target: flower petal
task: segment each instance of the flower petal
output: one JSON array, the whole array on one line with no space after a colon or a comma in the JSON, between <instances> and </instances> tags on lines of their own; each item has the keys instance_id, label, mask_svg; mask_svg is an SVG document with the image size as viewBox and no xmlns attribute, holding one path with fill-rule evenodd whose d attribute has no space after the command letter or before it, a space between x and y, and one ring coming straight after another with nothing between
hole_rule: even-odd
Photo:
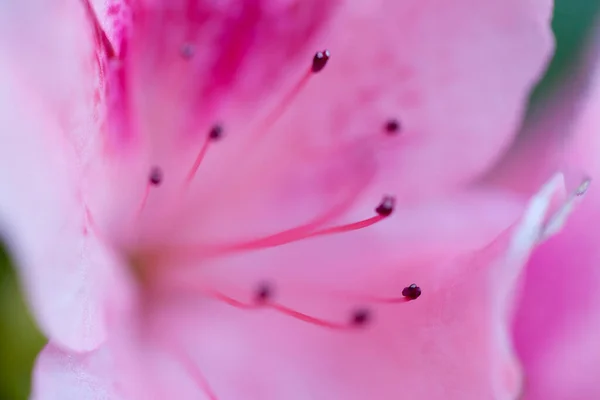
<instances>
[{"instance_id":1,"label":"flower petal","mask_svg":"<svg viewBox=\"0 0 600 400\"><path fill-rule=\"evenodd\" d=\"M144 241L157 245L165 229L178 242L212 242L271 234L303 224L335 207L343 196L353 201L364 195L379 201L384 192L396 196L399 203L415 202L432 193L445 192L479 174L511 138L529 90L544 65L551 47L549 20L551 1L545 0L490 3L462 0L458 4L380 1L367 6L351 1L296 1L206 2L194 0L132 2L130 23L122 14L127 7L120 1L117 14L114 6L97 7L108 30L116 24L126 25L120 56L110 62L108 90L117 100L109 105L110 139L118 167L107 177L96 179L99 193L111 193L111 207L103 195L93 209L107 208L100 221L111 220L103 230L124 232L123 220L131 221L144 197L150 169L159 166L165 178L160 190L153 191L139 220ZM328 47L333 55L327 67L316 75L307 75L315 51ZM216 122L223 128L223 140L208 143L207 136ZM386 134L386 121L398 118L402 130L396 135ZM197 171L194 164L207 145L207 151Z\"/></svg>"},{"instance_id":2,"label":"flower petal","mask_svg":"<svg viewBox=\"0 0 600 400\"><path fill-rule=\"evenodd\" d=\"M131 22L131 13L127 0L84 0L94 13L95 21L98 25L97 28L101 29L107 43L104 44L108 47L107 55L110 57L117 57L121 54L123 50L122 46L125 42L129 33L129 29Z\"/></svg>"},{"instance_id":3,"label":"flower petal","mask_svg":"<svg viewBox=\"0 0 600 400\"><path fill-rule=\"evenodd\" d=\"M526 137L513 154L509 164L501 166L498 178L502 182L502 175L519 169L526 172L511 180L522 190L527 190L534 181L555 168L567 168L575 176L591 178L590 187L559 232L535 251L526 269L522 299L518 304L513 330L515 343L526 373L525 398L529 400L591 399L600 397L600 389L594 368L600 361L600 268L600 252L596 227L600 222L600 193L596 185L600 174L600 120L598 112L600 105L600 71L598 67L598 45L595 41L591 57L580 72L570 80L559 94L525 133ZM534 156L537 161L543 161L540 165L532 162Z\"/></svg>"},{"instance_id":4,"label":"flower petal","mask_svg":"<svg viewBox=\"0 0 600 400\"><path fill-rule=\"evenodd\" d=\"M194 288L200 283L248 288L263 280L276 280L278 285L293 286L286 291L303 282L309 287L359 289L370 276L382 276L388 273L404 275L404 279L421 283L424 287L437 286L446 279L441 269L415 268L415 264L443 265L444 261L460 254L473 252L486 245L516 222L523 211L524 203L521 197L513 196L509 193L478 188L409 207L399 207L388 217L372 226L358 230L305 238L299 235L289 243L279 246L229 252L216 259L202 259L202 266L198 265L198 258L192 251L192 257L185 252L192 250L184 247L172 252L166 262L170 264L168 276L162 276L162 280L170 280L181 290L186 287ZM364 219L373 208L370 199L361 200L341 219L326 227L341 225ZM234 219L236 223L243 225L244 219ZM281 260L286 260L283 268ZM364 265L374 265L370 269Z\"/></svg>"},{"instance_id":5,"label":"flower petal","mask_svg":"<svg viewBox=\"0 0 600 400\"><path fill-rule=\"evenodd\" d=\"M115 376L110 373L114 368L112 356L106 348L102 347L97 351L85 354L68 353L51 343L47 345L38 357L36 364L33 383L32 400L132 400L130 397L125 397L115 382Z\"/></svg>"},{"instance_id":6,"label":"flower petal","mask_svg":"<svg viewBox=\"0 0 600 400\"><path fill-rule=\"evenodd\" d=\"M105 305L112 300L103 285L112 281L116 261L100 241L93 227L80 187L81 175L90 152L89 141L95 137L98 128L94 121L94 91L96 67L95 46L84 10L78 2L58 1L54 3L7 1L0 6L0 46L3 56L0 66L0 161L0 215L2 235L9 245L24 283L35 314L44 332L65 346L80 350L93 348L105 338ZM20 38L9 42L7 38Z\"/></svg>"},{"instance_id":7,"label":"flower petal","mask_svg":"<svg viewBox=\"0 0 600 400\"><path fill-rule=\"evenodd\" d=\"M589 399L600 396L600 387L591 368L600 362L598 339L600 332L600 320L598 313L600 278L598 267L600 260L597 239L590 227L600 223L599 196L592 191L567 222L564 230L543 244L534 252L526 270L522 299L518 304L514 325L515 343L526 372L525 398L533 400L557 400L566 398Z\"/></svg>"},{"instance_id":8,"label":"flower petal","mask_svg":"<svg viewBox=\"0 0 600 400\"><path fill-rule=\"evenodd\" d=\"M554 178L531 200L522 220L508 238L504 238L478 254L448 258L438 270L446 270L444 281L431 287L423 286L423 295L413 303L373 307L372 322L361 330L354 328L336 330L312 325L269 310L242 310L208 301L196 301L188 296L173 300L160 313L154 329L170 326L170 343L181 339L184 351L220 398L338 398L353 399L376 398L480 399L485 398L513 399L522 391L519 370L511 348L507 321L516 279L541 230L554 199L564 186L560 175ZM305 292L297 303L336 323L346 324L357 305L344 301L341 307ZM371 275L363 274L362 287L367 292L376 294L377 266L372 264L369 268ZM180 397L191 396L200 390L189 385L194 379L179 381L174 387L181 388ZM408 268L395 275L378 276L388 284L407 277ZM173 356L189 367L190 361L175 351ZM351 254L346 261L347 271L351 273L354 259ZM275 301L288 297L276 288Z\"/></svg>"},{"instance_id":9,"label":"flower petal","mask_svg":"<svg viewBox=\"0 0 600 400\"><path fill-rule=\"evenodd\" d=\"M519 122L530 89L546 64L552 45L549 24L551 5L550 0L489 2L461 0L457 3L383 0L367 4L351 1L295 1L209 2L181 0L175 1L139 1L133 8L133 23L123 65L125 77L122 94L132 112L128 127L120 133L151 144L151 159L160 164L172 162L174 150L181 161L183 149L198 149L214 122L223 122L229 139L241 136L251 143L250 152L268 142L269 154L282 153L299 160L317 151L326 152L348 143L368 149L382 165L382 181L400 194L413 197L444 189L466 181L485 169L511 138ZM325 70L312 77L289 102L287 95L306 75L316 50L330 49L332 57ZM401 134L386 136L385 125L390 118L399 120Z\"/></svg>"},{"instance_id":10,"label":"flower petal","mask_svg":"<svg viewBox=\"0 0 600 400\"><path fill-rule=\"evenodd\" d=\"M129 319L134 335L114 335L107 344L110 352L129 359L130 365L117 362L114 367L97 371L93 382L116 382L119 387L140 386L139 375L147 390L159 397L169 396L181 399L213 398L224 399L356 399L375 398L480 399L485 398L514 399L521 391L520 373L508 339L507 318L516 276L542 228L548 210L563 185L562 176L556 176L530 202L522 220L511 234L505 235L481 252L458 255L440 262L446 271L445 280L435 287L424 289L423 295L411 303L371 305L372 317L364 327L350 325L355 303L315 301L308 292L303 294L305 305L316 305L321 317L340 324L340 329L316 326L269 309L247 310L236 308L222 302L199 298L197 294L174 296L172 292L156 292L140 320ZM363 290L375 295L377 287L403 277L387 273L383 275L372 274L363 281ZM78 368L62 366L64 372L77 376ZM48 383L55 374L44 377ZM68 393L69 387L64 384L63 393ZM280 302L277 291L273 301ZM350 265L354 261L350 256L346 261ZM95 398L82 396L81 400Z\"/></svg>"},{"instance_id":11,"label":"flower petal","mask_svg":"<svg viewBox=\"0 0 600 400\"><path fill-rule=\"evenodd\" d=\"M549 25L552 4L548 1L521 1L485 2L467 0L455 2L390 1L371 2L368 7L359 2L347 2L331 22L326 33L315 42L332 51L331 64L299 98L281 124L277 133L288 132L292 146L302 146L310 133L319 138L319 144L326 143L322 136L327 134L334 138L360 138L363 146L371 142L381 167L382 183L397 192L398 196L414 198L440 191L469 180L486 168L511 140L520 122L530 88L538 79L551 52L551 36ZM397 119L401 126L401 133L394 138L385 134L384 126L389 119Z\"/></svg>"}]
</instances>

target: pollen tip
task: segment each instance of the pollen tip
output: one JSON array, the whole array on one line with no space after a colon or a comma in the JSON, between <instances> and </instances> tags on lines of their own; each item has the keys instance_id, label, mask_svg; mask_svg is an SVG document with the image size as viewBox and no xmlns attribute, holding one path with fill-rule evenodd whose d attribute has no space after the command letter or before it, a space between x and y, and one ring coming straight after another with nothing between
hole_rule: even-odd
<instances>
[{"instance_id":1,"label":"pollen tip","mask_svg":"<svg viewBox=\"0 0 600 400\"><path fill-rule=\"evenodd\" d=\"M361 327L367 325L371 320L371 313L369 309L363 308L361 308L356 310L352 313L351 320L351 324L354 326Z\"/></svg>"},{"instance_id":2,"label":"pollen tip","mask_svg":"<svg viewBox=\"0 0 600 400\"><path fill-rule=\"evenodd\" d=\"M313 58L312 65L311 69L313 73L317 73L321 71L325 67L328 62L330 58L330 54L329 50L322 50L324 51L320 51L316 52Z\"/></svg>"},{"instance_id":3,"label":"pollen tip","mask_svg":"<svg viewBox=\"0 0 600 400\"><path fill-rule=\"evenodd\" d=\"M209 134L209 138L212 140L216 140L214 141L221 139L223 136L223 129L222 125L218 124L216 124L210 129Z\"/></svg>"},{"instance_id":4,"label":"pollen tip","mask_svg":"<svg viewBox=\"0 0 600 400\"><path fill-rule=\"evenodd\" d=\"M184 43L180 48L180 56L186 60L190 60L194 56L195 50L194 52L194 47L193 45L189 43Z\"/></svg>"},{"instance_id":5,"label":"pollen tip","mask_svg":"<svg viewBox=\"0 0 600 400\"><path fill-rule=\"evenodd\" d=\"M420 287L413 283L402 290L402 295L407 298L411 300L415 300L420 296L422 292Z\"/></svg>"},{"instance_id":6,"label":"pollen tip","mask_svg":"<svg viewBox=\"0 0 600 400\"><path fill-rule=\"evenodd\" d=\"M394 196L385 195L379 205L377 206L375 210L378 215L383 217L387 217L391 215L395 207L396 200Z\"/></svg>"},{"instance_id":7,"label":"pollen tip","mask_svg":"<svg viewBox=\"0 0 600 400\"><path fill-rule=\"evenodd\" d=\"M392 118L392 119L387 120L384 127L386 132L391 135L399 132L401 128L401 126L400 122L396 119Z\"/></svg>"},{"instance_id":8,"label":"pollen tip","mask_svg":"<svg viewBox=\"0 0 600 400\"><path fill-rule=\"evenodd\" d=\"M163 179L163 175L162 171L159 167L155 166L156 167L152 167L150 174L149 179L150 184L156 186L160 185Z\"/></svg>"},{"instance_id":9,"label":"pollen tip","mask_svg":"<svg viewBox=\"0 0 600 400\"><path fill-rule=\"evenodd\" d=\"M575 192L575 195L579 197L584 195L588 190L591 183L591 178L587 178L583 180L583 181L577 188Z\"/></svg>"},{"instance_id":10,"label":"pollen tip","mask_svg":"<svg viewBox=\"0 0 600 400\"><path fill-rule=\"evenodd\" d=\"M255 294L255 302L261 304L263 304L269 301L273 296L273 289L272 285L267 282L262 282L257 286Z\"/></svg>"}]
</instances>

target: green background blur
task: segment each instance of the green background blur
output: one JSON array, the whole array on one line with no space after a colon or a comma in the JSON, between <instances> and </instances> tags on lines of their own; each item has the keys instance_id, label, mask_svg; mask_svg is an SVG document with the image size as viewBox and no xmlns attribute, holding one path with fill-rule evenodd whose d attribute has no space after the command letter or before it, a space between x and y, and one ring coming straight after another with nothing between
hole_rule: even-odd
<instances>
[{"instance_id":1,"label":"green background blur","mask_svg":"<svg viewBox=\"0 0 600 400\"><path fill-rule=\"evenodd\" d=\"M36 354L44 346L45 339L36 329L22 297L17 280L6 253L0 249L0 400L22 400L27 399L30 383L30 373ZM557 39L557 52L545 78L531 97L533 107L549 95L563 82L568 82L570 67L576 64L582 48L600 7L600 0L556 0L555 12L553 26Z\"/></svg>"}]
</instances>

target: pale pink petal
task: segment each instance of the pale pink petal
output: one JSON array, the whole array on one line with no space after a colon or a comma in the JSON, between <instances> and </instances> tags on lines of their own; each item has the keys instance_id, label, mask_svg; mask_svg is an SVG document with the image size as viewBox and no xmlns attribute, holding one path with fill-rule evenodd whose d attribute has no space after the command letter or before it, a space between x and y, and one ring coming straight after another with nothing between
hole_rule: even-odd
<instances>
[{"instance_id":1,"label":"pale pink petal","mask_svg":"<svg viewBox=\"0 0 600 400\"><path fill-rule=\"evenodd\" d=\"M525 172L519 178L513 177L520 190L526 190L538 179L553 169L566 168L576 177L586 176L592 179L586 195L574 210L561 231L535 251L526 270L522 301L518 305L514 328L515 342L526 373L525 400L595 399L600 397L600 387L594 367L600 362L600 259L599 236L596 228L600 222L600 194L597 185L600 174L600 113L600 84L596 48L591 63L586 64L584 73L576 76L530 128L528 136L514 154L505 173L519 169ZM544 160L540 167L537 160Z\"/></svg>"},{"instance_id":2,"label":"pale pink petal","mask_svg":"<svg viewBox=\"0 0 600 400\"><path fill-rule=\"evenodd\" d=\"M383 187L391 187L402 197L413 197L439 191L470 179L485 168L512 138L520 121L529 90L543 71L551 49L551 36L548 25L552 3L547 1L518 1L485 2L468 0L455 2L391 1L372 1L368 5L351 1L335 15L323 36L314 41L315 45L329 48L332 52L331 66L302 95L280 125L281 132L289 132L292 146L301 146L310 134L318 145L324 146L323 133L344 139L361 138L363 143L371 143L378 157ZM383 126L389 118L397 118L403 127L398 138L385 137Z\"/></svg>"},{"instance_id":3,"label":"pale pink petal","mask_svg":"<svg viewBox=\"0 0 600 400\"><path fill-rule=\"evenodd\" d=\"M279 1L251 2L149 1L134 2L132 33L122 60L115 64L121 71L111 84L122 93L122 103L130 112L125 129L117 133L122 142L137 142L150 147L149 161L164 165L169 174L174 169L172 151L178 151L177 163L187 159L190 167L213 123L222 122L227 140L251 142L244 150L274 156L279 152L300 164L316 152L327 153L346 143L360 147L381 166L381 183L404 197L415 197L465 182L484 169L512 138L530 89L545 66L552 45L549 23L552 2L545 0L486 2L463 0L458 2L380 1L365 3L350 1ZM311 77L289 104L286 95L306 74L316 50L330 49L332 58L324 70ZM397 135L386 134L385 124L392 118L402 125Z\"/></svg>"},{"instance_id":4,"label":"pale pink petal","mask_svg":"<svg viewBox=\"0 0 600 400\"><path fill-rule=\"evenodd\" d=\"M504 192L480 188L407 207L398 208L386 219L370 227L354 231L300 239L281 246L258 248L254 251L232 249L219 257L210 257L210 246L163 246L161 250L170 266L167 272L158 276L161 286L176 285L179 291L200 286L234 286L243 292L252 289L259 281L275 279L278 285L295 286L300 282L312 289L320 288L325 290L360 288L365 278L383 276L387 273L403 276L406 281L394 282L397 286L416 281L425 287L443 284L445 277L441 263L457 254L469 253L485 246L515 222L522 213L524 200L518 196L511 196ZM370 199L364 199L330 227L364 219L373 209ZM417 265L432 265L428 268L421 268ZM432 269L438 263L441 269Z\"/></svg>"},{"instance_id":5,"label":"pale pink petal","mask_svg":"<svg viewBox=\"0 0 600 400\"><path fill-rule=\"evenodd\" d=\"M208 2L204 1L132 1L131 11L123 1L93 2L100 19L120 51L108 62L109 128L103 137L110 150L92 179L91 209L108 237L128 238L133 224L149 246L162 246L165 236L175 242L209 243L242 240L294 228L333 210L338 216L357 200L368 198L372 203L360 211L370 213L384 193L395 195L400 203L415 202L423 195L446 190L478 174L510 138L528 91L545 63L551 46L549 27L550 2L546 0L487 4L464 0L448 9L444 3L429 5L413 2L375 2L365 9L357 2L329 1ZM333 57L324 70L309 78L296 97L287 102L286 95L307 74L315 51L328 47ZM224 139L208 145L208 151L197 171L193 165L207 142L207 135L215 123L223 124ZM164 183L145 200L149 171L156 165L163 171ZM399 120L402 128L398 135L387 135L385 125L390 118Z\"/></svg>"},{"instance_id":6,"label":"pale pink petal","mask_svg":"<svg viewBox=\"0 0 600 400\"><path fill-rule=\"evenodd\" d=\"M515 342L526 372L526 400L591 399L600 397L600 387L593 367L600 362L600 319L599 315L600 261L600 251L598 247L598 237L593 232L593 227L600 224L599 196L591 186L589 195L566 224L563 231L538 248L534 253L526 271L522 300L518 305L514 328Z\"/></svg>"},{"instance_id":7,"label":"pale pink petal","mask_svg":"<svg viewBox=\"0 0 600 400\"><path fill-rule=\"evenodd\" d=\"M361 197L373 202L361 212L370 213L384 193L395 195L400 203L415 202L427 194L448 190L480 173L511 137L529 90L544 66L551 47L549 26L550 2L545 0L484 3L468 0L450 5L380 1L364 6L357 2L329 1L202 2L201 1L132 1L132 24L128 26L124 2L109 2L96 8L108 31L119 23L125 46L109 64L108 90L115 98L109 109L109 131L105 134L117 168L93 181L99 198L92 208L109 236L123 235L123 221L134 219L145 192L150 169L158 165L165 176L161 189L152 192L139 221L146 242L158 247L166 235L175 242L207 243L242 240L294 228ZM331 49L332 58L324 70L311 77L289 104L286 97L308 72L315 50ZM193 166L215 122L223 125L224 139L208 145L208 151L196 173ZM402 130L395 135L386 134L385 125L389 119L398 119Z\"/></svg>"},{"instance_id":8,"label":"pale pink petal","mask_svg":"<svg viewBox=\"0 0 600 400\"><path fill-rule=\"evenodd\" d=\"M271 310L237 310L229 306L188 296L161 300L154 328L148 327L147 334L154 332L156 347L163 347L189 376L188 382L165 375L163 385L185 399L199 395L204 381L208 382L219 398L256 398L265 399L340 398L349 399L382 398L475 399L487 398L514 399L521 390L519 369L512 353L506 321L515 283L522 265L538 237L552 200L563 187L562 176L556 176L530 203L522 220L509 238L502 238L484 251L438 261L438 265L412 265L411 272L421 274L423 295L413 303L373 307L372 324L361 330L346 329L336 330L315 326L283 316ZM288 286L275 286L275 300L298 310L344 325L360 305L342 296L336 301L334 292L325 302L322 294L310 289L291 296L285 290L294 287L293 283ZM362 281L348 285L349 279L340 274L339 279L357 292L394 296L397 283L410 278L409 270L396 267L396 273L377 274L387 268L363 263L362 267L371 273L362 275ZM330 287L336 287L330 280L332 264L321 265L321 275L317 277L319 266L312 266L309 259L305 269L315 268L314 281L324 277ZM348 248L348 257L338 271L353 274L361 260L355 259L353 250ZM294 262L280 257L278 265L282 277ZM426 271L443 275L445 279L427 278ZM170 335L165 337L163 326L169 326ZM247 301L253 297L247 294L240 300Z\"/></svg>"},{"instance_id":9,"label":"pale pink petal","mask_svg":"<svg viewBox=\"0 0 600 400\"><path fill-rule=\"evenodd\" d=\"M130 400L133 398L124 395L117 382L117 376L110 372L115 370L114 359L107 348L103 347L96 351L84 354L70 353L61 349L53 344L49 344L39 355L36 363L36 367L33 379L32 400Z\"/></svg>"},{"instance_id":10,"label":"pale pink petal","mask_svg":"<svg viewBox=\"0 0 600 400\"><path fill-rule=\"evenodd\" d=\"M0 7L0 46L3 56L0 66L0 220L3 238L9 245L35 313L44 332L62 344L77 349L91 349L104 339L106 317L104 307L110 296L104 289L104 284L111 281L115 261L94 232L78 183L88 154L89 140L94 138L97 127L93 124L95 73L94 41L84 10L78 2L6 1Z\"/></svg>"},{"instance_id":11,"label":"pale pink petal","mask_svg":"<svg viewBox=\"0 0 600 400\"><path fill-rule=\"evenodd\" d=\"M138 319L129 319L129 332L116 334L91 360L99 359L111 353L115 363L110 368L97 368L96 362L81 361L75 365L52 363L59 368L49 372L41 361L38 365L36 393L42 393L57 376L68 377L53 387L58 395L70 393L73 380L85 368L84 382L109 383L135 394L141 386L158 398L197 399L358 399L374 398L381 399L411 398L477 400L487 398L513 400L521 391L520 372L511 349L506 322L516 276L539 234L552 201L563 185L562 176L556 176L530 202L523 217L511 234L503 235L487 248L437 261L439 265L421 265L428 271L442 271L446 279L428 287L423 284L423 295L411 303L372 305L369 323L361 327L351 326L352 313L362 305L339 293L331 292L327 301L313 288L290 295L284 291L294 285L276 287L273 300L318 317L341 325L339 330L303 322L269 309L241 310L210 298L200 298L197 293L158 291L153 293ZM411 269L395 268L396 273L377 274L385 268L361 264L375 273L363 276L362 286L352 285L351 290L360 289L367 295L398 297L394 284L411 278L406 275ZM354 271L362 261L349 254L345 261L346 271ZM280 276L287 274L282 268L293 266L294 260L279 259ZM80 400L97 398L81 394ZM249 301L248 294L239 301ZM134 395L127 400L138 400Z\"/></svg>"}]
</instances>

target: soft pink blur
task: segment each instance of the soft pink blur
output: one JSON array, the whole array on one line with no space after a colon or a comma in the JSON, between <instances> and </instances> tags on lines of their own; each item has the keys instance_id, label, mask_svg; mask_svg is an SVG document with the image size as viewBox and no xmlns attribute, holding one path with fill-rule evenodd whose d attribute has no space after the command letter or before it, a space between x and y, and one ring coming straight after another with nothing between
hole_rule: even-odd
<instances>
[{"instance_id":1,"label":"soft pink blur","mask_svg":"<svg viewBox=\"0 0 600 400\"><path fill-rule=\"evenodd\" d=\"M513 399L522 392L522 376L511 345L508 322L519 270L546 227L548 217L565 197L563 176L553 174L525 205L524 197L470 183L499 158L519 127L528 94L542 72L551 52L550 1L337 1L131 1L131 9L121 2L82 7L79 1L6 1L0 8L0 35L19 39L2 43L0 115L4 127L0 134L1 226L17 261L33 310L51 342L38 359L34 392L35 399L325 399L395 399L403 397L434 399ZM315 50L331 50L331 59L323 71L312 75L309 70ZM395 207L391 216L377 216L373 211L385 194L395 196ZM410 303L400 292L414 281L424 294ZM257 307L256 292L266 281L274 293ZM364 327L351 323L359 310L367 312ZM213 141L208 135L218 122L224 137ZM160 168L161 182L149 183L155 168ZM391 120L399 122L399 130L385 129Z\"/></svg>"},{"instance_id":2,"label":"soft pink blur","mask_svg":"<svg viewBox=\"0 0 600 400\"><path fill-rule=\"evenodd\" d=\"M599 63L597 35L591 42L593 49L555 97L549 100L526 128L522 139L496 172L495 179L523 193L531 192L556 170L564 170L572 188L583 176L592 179L585 199L568 218L562 231L535 250L525 270L521 300L518 304L513 328L515 344L526 373L525 400L591 400L600 398L600 385L596 366L600 363L600 245L598 228L600 224L600 192L598 186L600 175L600 69Z\"/></svg>"}]
</instances>

